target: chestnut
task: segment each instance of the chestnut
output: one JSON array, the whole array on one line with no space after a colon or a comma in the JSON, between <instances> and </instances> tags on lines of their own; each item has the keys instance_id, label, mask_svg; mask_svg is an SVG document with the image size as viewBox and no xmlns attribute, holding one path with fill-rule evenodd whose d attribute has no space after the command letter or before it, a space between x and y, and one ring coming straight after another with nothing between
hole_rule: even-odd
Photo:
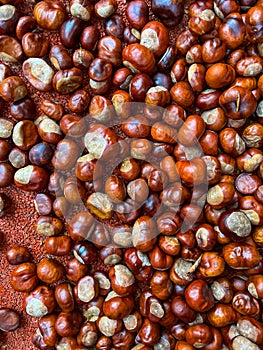
<instances>
[{"instance_id":1,"label":"chestnut","mask_svg":"<svg viewBox=\"0 0 263 350\"><path fill-rule=\"evenodd\" d=\"M22 70L23 68L23 73L25 77L34 88L40 91L44 91L45 92L51 90L52 86L52 79L54 75L54 71L53 70L43 59L39 58L30 58L23 62Z\"/></svg>"},{"instance_id":2,"label":"chestnut","mask_svg":"<svg viewBox=\"0 0 263 350\"><path fill-rule=\"evenodd\" d=\"M231 305L227 304L225 304L217 303L207 314L209 323L213 326L216 327L224 327L237 321L237 314Z\"/></svg>"},{"instance_id":3,"label":"chestnut","mask_svg":"<svg viewBox=\"0 0 263 350\"><path fill-rule=\"evenodd\" d=\"M107 35L111 35L115 36L120 39L123 37L124 27L125 27L124 22L121 16L115 14L106 20L105 25L105 30Z\"/></svg>"},{"instance_id":4,"label":"chestnut","mask_svg":"<svg viewBox=\"0 0 263 350\"><path fill-rule=\"evenodd\" d=\"M91 50L91 51L95 50L96 46L97 46L97 42L100 36L100 34L96 27L94 26L89 26L85 27L80 37L80 43L83 48L87 50Z\"/></svg>"},{"instance_id":5,"label":"chestnut","mask_svg":"<svg viewBox=\"0 0 263 350\"><path fill-rule=\"evenodd\" d=\"M93 7L88 1L76 0L71 0L70 3L70 12L72 15L73 16L79 18L84 21L89 21L89 20L92 15L93 11Z\"/></svg>"},{"instance_id":6,"label":"chestnut","mask_svg":"<svg viewBox=\"0 0 263 350\"><path fill-rule=\"evenodd\" d=\"M70 169L74 166L77 159L79 155L79 148L78 146L73 140L69 139L65 139L58 142L54 155L51 162L55 169L62 170L66 170Z\"/></svg>"},{"instance_id":7,"label":"chestnut","mask_svg":"<svg viewBox=\"0 0 263 350\"><path fill-rule=\"evenodd\" d=\"M23 50L21 45L14 37L6 35L1 35L0 40L0 51L2 55L3 55L6 62L13 62L17 63L21 61L23 59L24 53L23 55Z\"/></svg>"},{"instance_id":8,"label":"chestnut","mask_svg":"<svg viewBox=\"0 0 263 350\"><path fill-rule=\"evenodd\" d=\"M7 163L0 163L0 188L6 187L11 185L13 183L14 171L12 167Z\"/></svg>"},{"instance_id":9,"label":"chestnut","mask_svg":"<svg viewBox=\"0 0 263 350\"><path fill-rule=\"evenodd\" d=\"M54 152L52 146L47 143L43 142L44 143L39 143L34 145L29 151L29 158L30 162L34 165L40 166L44 166L50 163L51 160Z\"/></svg>"},{"instance_id":10,"label":"chestnut","mask_svg":"<svg viewBox=\"0 0 263 350\"><path fill-rule=\"evenodd\" d=\"M40 110L44 112L48 117L56 121L60 120L62 117L64 113L64 110L61 104L57 103L54 102L50 100L45 99L41 101L40 106Z\"/></svg>"},{"instance_id":11,"label":"chestnut","mask_svg":"<svg viewBox=\"0 0 263 350\"><path fill-rule=\"evenodd\" d=\"M72 288L70 284L65 282L56 286L55 291L55 297L56 301L63 312L69 312L73 311L74 307L74 301Z\"/></svg>"},{"instance_id":12,"label":"chestnut","mask_svg":"<svg viewBox=\"0 0 263 350\"><path fill-rule=\"evenodd\" d=\"M23 98L27 95L27 89L23 81L20 77L16 76L10 76L3 80L0 85L0 90L1 96L5 101L10 102L15 102Z\"/></svg>"},{"instance_id":13,"label":"chestnut","mask_svg":"<svg viewBox=\"0 0 263 350\"><path fill-rule=\"evenodd\" d=\"M74 288L74 294L77 302L83 303L87 303L89 302L98 296L99 289L98 282L91 276L87 275L79 279L75 287Z\"/></svg>"},{"instance_id":14,"label":"chestnut","mask_svg":"<svg viewBox=\"0 0 263 350\"><path fill-rule=\"evenodd\" d=\"M75 283L81 278L85 276L88 270L87 266L80 263L77 259L73 258L67 262L66 271L66 276L68 280L73 282Z\"/></svg>"},{"instance_id":15,"label":"chestnut","mask_svg":"<svg viewBox=\"0 0 263 350\"><path fill-rule=\"evenodd\" d=\"M179 1L175 1L165 0L166 1L158 0L154 0L152 3L152 10L155 15L168 27L174 27L179 24L182 18L184 11L184 3Z\"/></svg>"},{"instance_id":16,"label":"chestnut","mask_svg":"<svg viewBox=\"0 0 263 350\"><path fill-rule=\"evenodd\" d=\"M134 28L138 30L140 30L145 26L148 21L149 16L149 12L148 7L144 0L135 0L128 3L126 9L126 15L129 22L132 26Z\"/></svg>"},{"instance_id":17,"label":"chestnut","mask_svg":"<svg viewBox=\"0 0 263 350\"><path fill-rule=\"evenodd\" d=\"M50 254L56 256L61 256L69 254L71 250L72 241L70 237L65 235L60 235L62 236L56 236L58 237L52 236L47 238L44 244L44 248L48 254Z\"/></svg>"},{"instance_id":18,"label":"chestnut","mask_svg":"<svg viewBox=\"0 0 263 350\"><path fill-rule=\"evenodd\" d=\"M29 165L27 166L22 168L16 171L15 175L14 176L14 182L17 187L25 191L39 191L45 188L48 182L48 175L47 171L40 167L35 165Z\"/></svg>"},{"instance_id":19,"label":"chestnut","mask_svg":"<svg viewBox=\"0 0 263 350\"><path fill-rule=\"evenodd\" d=\"M55 329L55 323L57 318L57 314L52 314L41 317L41 318L38 323L39 328L36 332L37 333L39 329L39 334L40 337L43 341L46 346L51 346L51 347L57 344L58 338L58 336Z\"/></svg>"},{"instance_id":20,"label":"chestnut","mask_svg":"<svg viewBox=\"0 0 263 350\"><path fill-rule=\"evenodd\" d=\"M15 310L8 308L1 308L0 311L0 329L5 332L8 332L13 331L19 327L20 323L20 318L19 314Z\"/></svg>"},{"instance_id":21,"label":"chestnut","mask_svg":"<svg viewBox=\"0 0 263 350\"><path fill-rule=\"evenodd\" d=\"M250 245L246 243L240 242L242 243L230 243L224 246L223 251L223 256L225 261L230 267L234 268L238 267L240 269L246 269L254 267L260 262L260 258L261 258L259 253L255 246Z\"/></svg>"},{"instance_id":22,"label":"chestnut","mask_svg":"<svg viewBox=\"0 0 263 350\"><path fill-rule=\"evenodd\" d=\"M169 38L168 31L164 25L160 22L154 21L150 21L143 28L142 27L140 44L146 47L152 51L156 56L160 56L164 53L167 48L169 42ZM154 36L154 40L152 39Z\"/></svg>"},{"instance_id":23,"label":"chestnut","mask_svg":"<svg viewBox=\"0 0 263 350\"><path fill-rule=\"evenodd\" d=\"M44 37L37 33L26 33L22 38L22 47L27 57L45 57L49 49L49 44L48 40L44 38Z\"/></svg>"},{"instance_id":24,"label":"chestnut","mask_svg":"<svg viewBox=\"0 0 263 350\"><path fill-rule=\"evenodd\" d=\"M4 140L0 140L0 161L4 161L7 160L8 156L9 155L12 148L11 144L8 141Z\"/></svg>"},{"instance_id":25,"label":"chestnut","mask_svg":"<svg viewBox=\"0 0 263 350\"><path fill-rule=\"evenodd\" d=\"M94 222L93 218L91 214L83 211L76 214L71 220L68 225L68 230L69 234L73 240L83 240L87 238L92 231L94 227Z\"/></svg>"},{"instance_id":26,"label":"chestnut","mask_svg":"<svg viewBox=\"0 0 263 350\"><path fill-rule=\"evenodd\" d=\"M50 50L49 53L49 58L54 67L58 70L69 69L72 67L72 59L65 47L62 45L53 45Z\"/></svg>"},{"instance_id":27,"label":"chestnut","mask_svg":"<svg viewBox=\"0 0 263 350\"><path fill-rule=\"evenodd\" d=\"M135 43L137 44L131 44L124 48L122 54L123 58L123 64L129 68L135 73L143 73L150 74L154 72L155 68L155 59L153 53L146 47L140 44Z\"/></svg>"},{"instance_id":28,"label":"chestnut","mask_svg":"<svg viewBox=\"0 0 263 350\"><path fill-rule=\"evenodd\" d=\"M94 9L97 16L103 19L103 18L107 18L111 16L115 12L117 5L116 1L114 0L99 0L95 5Z\"/></svg>"},{"instance_id":29,"label":"chestnut","mask_svg":"<svg viewBox=\"0 0 263 350\"><path fill-rule=\"evenodd\" d=\"M36 265L30 262L25 262L23 263L18 265L14 270L11 276L10 284L14 290L22 292L29 292L37 286L39 280L37 274L37 269Z\"/></svg>"},{"instance_id":30,"label":"chestnut","mask_svg":"<svg viewBox=\"0 0 263 350\"><path fill-rule=\"evenodd\" d=\"M20 100L12 103L10 107L10 113L16 120L33 119L35 119L34 118L36 114L36 108L34 103L33 100L27 97L25 98Z\"/></svg>"},{"instance_id":31,"label":"chestnut","mask_svg":"<svg viewBox=\"0 0 263 350\"><path fill-rule=\"evenodd\" d=\"M192 325L186 330L185 337L185 338L188 344L193 345L195 348L200 346L202 347L208 345L212 340L212 333L211 329L208 325L202 324L194 324L196 325Z\"/></svg>"},{"instance_id":32,"label":"chestnut","mask_svg":"<svg viewBox=\"0 0 263 350\"><path fill-rule=\"evenodd\" d=\"M66 17L66 10L63 4L59 1L53 1L49 0L47 1L41 1L35 5L34 10L34 15L36 22L37 20L38 25L44 29L51 30L58 30L64 21Z\"/></svg>"},{"instance_id":33,"label":"chestnut","mask_svg":"<svg viewBox=\"0 0 263 350\"><path fill-rule=\"evenodd\" d=\"M122 296L127 296L131 294L135 291L135 281L133 273L124 265L118 265L112 266L109 272L109 277L111 280L112 287L113 291Z\"/></svg>"},{"instance_id":34,"label":"chestnut","mask_svg":"<svg viewBox=\"0 0 263 350\"><path fill-rule=\"evenodd\" d=\"M122 48L121 41L116 37L112 35L108 35L101 38L98 43L98 57L106 60L110 62L115 66L116 66L120 65L121 61Z\"/></svg>"},{"instance_id":35,"label":"chestnut","mask_svg":"<svg viewBox=\"0 0 263 350\"><path fill-rule=\"evenodd\" d=\"M120 332L123 326L121 320L113 320L110 318L106 316L103 316L99 318L97 322L98 326L100 332L107 337L111 337L116 334Z\"/></svg>"},{"instance_id":36,"label":"chestnut","mask_svg":"<svg viewBox=\"0 0 263 350\"><path fill-rule=\"evenodd\" d=\"M45 283L50 284L58 282L63 277L64 273L64 269L63 265L56 260L55 259L43 258L39 263L37 267L37 275L40 280L41 280Z\"/></svg>"},{"instance_id":37,"label":"chestnut","mask_svg":"<svg viewBox=\"0 0 263 350\"><path fill-rule=\"evenodd\" d=\"M170 91L171 97L174 102L183 108L189 108L194 102L195 96L194 98L194 93L191 87L188 82L182 81L178 81L180 82L175 83L171 90Z\"/></svg>"},{"instance_id":38,"label":"chestnut","mask_svg":"<svg viewBox=\"0 0 263 350\"><path fill-rule=\"evenodd\" d=\"M22 40L22 38L26 33L36 29L37 25L37 23L34 17L29 16L25 15L27 16L21 16L18 21L17 23L15 33L16 31L16 37L20 40Z\"/></svg>"},{"instance_id":39,"label":"chestnut","mask_svg":"<svg viewBox=\"0 0 263 350\"><path fill-rule=\"evenodd\" d=\"M17 244L15 245L14 245L7 249L6 256L8 263L14 265L18 265L22 263L27 262L31 259L31 255L29 251L26 247Z\"/></svg>"},{"instance_id":40,"label":"chestnut","mask_svg":"<svg viewBox=\"0 0 263 350\"><path fill-rule=\"evenodd\" d=\"M79 311L74 310L71 312L61 312L57 317L55 324L55 329L58 335L62 337L72 337L76 335L79 331L83 318L83 317Z\"/></svg>"},{"instance_id":41,"label":"chestnut","mask_svg":"<svg viewBox=\"0 0 263 350\"><path fill-rule=\"evenodd\" d=\"M74 91L81 85L83 77L82 74L81 70L77 68L72 68L64 70L59 70L54 76L52 81L53 87L55 90L61 94L66 94L70 93Z\"/></svg>"}]
</instances>

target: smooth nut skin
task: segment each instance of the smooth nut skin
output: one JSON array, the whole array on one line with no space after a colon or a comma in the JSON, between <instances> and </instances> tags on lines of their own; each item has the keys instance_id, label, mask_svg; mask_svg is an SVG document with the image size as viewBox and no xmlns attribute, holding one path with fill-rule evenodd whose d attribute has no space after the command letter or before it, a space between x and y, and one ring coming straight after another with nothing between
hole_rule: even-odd
<instances>
[{"instance_id":1,"label":"smooth nut skin","mask_svg":"<svg viewBox=\"0 0 263 350\"><path fill-rule=\"evenodd\" d=\"M13 331L19 327L20 323L20 317L18 313L16 311L9 308L1 308L0 311L0 329L5 332L8 332Z\"/></svg>"},{"instance_id":2,"label":"smooth nut skin","mask_svg":"<svg viewBox=\"0 0 263 350\"><path fill-rule=\"evenodd\" d=\"M145 26L148 21L149 15L149 10L147 4L142 0L135 0L130 2L129 2L126 8L126 15L129 22L132 26L134 28L138 30L140 30Z\"/></svg>"},{"instance_id":3,"label":"smooth nut skin","mask_svg":"<svg viewBox=\"0 0 263 350\"><path fill-rule=\"evenodd\" d=\"M72 241L70 237L69 236L61 235L63 236L53 237L48 237L45 242L44 247L47 253L52 255L59 256L67 255L70 253L71 249Z\"/></svg>"},{"instance_id":4,"label":"smooth nut skin","mask_svg":"<svg viewBox=\"0 0 263 350\"><path fill-rule=\"evenodd\" d=\"M77 144L73 141L69 139L65 139L60 141L57 145L54 155L52 159L52 165L53 165L55 169L62 170L67 170L71 169L74 165L79 155L79 149Z\"/></svg>"},{"instance_id":5,"label":"smooth nut skin","mask_svg":"<svg viewBox=\"0 0 263 350\"><path fill-rule=\"evenodd\" d=\"M201 347L201 349L204 345L208 345L212 340L212 335L211 328L208 326L204 324L195 324L197 325L193 325L188 328L185 334L187 343L197 348Z\"/></svg>"},{"instance_id":6,"label":"smooth nut skin","mask_svg":"<svg viewBox=\"0 0 263 350\"><path fill-rule=\"evenodd\" d=\"M178 141L185 146L193 146L200 138L203 134L206 126L204 121L200 116L196 115L190 115L185 121L181 128L179 129L178 136Z\"/></svg>"},{"instance_id":7,"label":"smooth nut skin","mask_svg":"<svg viewBox=\"0 0 263 350\"><path fill-rule=\"evenodd\" d=\"M238 13L232 13L227 16L222 23L219 28L219 36L226 44L229 49L233 50L239 47L243 42L246 31L246 27L240 14Z\"/></svg>"},{"instance_id":8,"label":"smooth nut skin","mask_svg":"<svg viewBox=\"0 0 263 350\"><path fill-rule=\"evenodd\" d=\"M22 40L23 35L37 28L37 23L34 18L35 17L27 16L23 16L19 18L19 19L16 26L16 37L20 40Z\"/></svg>"},{"instance_id":9,"label":"smooth nut skin","mask_svg":"<svg viewBox=\"0 0 263 350\"><path fill-rule=\"evenodd\" d=\"M45 188L48 182L48 175L47 171L42 168L39 167L34 165L29 165L29 166L22 168L17 171L16 172L14 176L14 182L17 187L25 191L29 191L30 192L35 191L39 191Z\"/></svg>"},{"instance_id":10,"label":"smooth nut skin","mask_svg":"<svg viewBox=\"0 0 263 350\"><path fill-rule=\"evenodd\" d=\"M160 326L156 323L151 322L148 318L145 318L142 325L141 329L140 329L136 338L137 339L141 341L144 345L148 346L152 346L159 340L160 336Z\"/></svg>"},{"instance_id":11,"label":"smooth nut skin","mask_svg":"<svg viewBox=\"0 0 263 350\"><path fill-rule=\"evenodd\" d=\"M36 265L32 263L28 262L26 262L17 266L13 272L11 276L10 284L14 290L22 292L29 292L37 286L39 280L38 279L36 272Z\"/></svg>"},{"instance_id":12,"label":"smooth nut skin","mask_svg":"<svg viewBox=\"0 0 263 350\"><path fill-rule=\"evenodd\" d=\"M183 2L179 0L175 1L159 0L154 0L152 3L152 10L154 14L158 17L165 26L170 27L174 27L178 24L179 24L183 15L184 11L184 4Z\"/></svg>"},{"instance_id":13,"label":"smooth nut skin","mask_svg":"<svg viewBox=\"0 0 263 350\"><path fill-rule=\"evenodd\" d=\"M12 103L10 107L10 113L16 120L33 119L35 119L34 118L36 114L36 109L35 104L31 98L26 97L26 98L20 100Z\"/></svg>"},{"instance_id":14,"label":"smooth nut skin","mask_svg":"<svg viewBox=\"0 0 263 350\"><path fill-rule=\"evenodd\" d=\"M92 231L94 227L94 222L93 218L91 214L87 212L81 212L77 214L76 214L69 223L68 226L68 230L69 234L73 240L83 240L87 238Z\"/></svg>"},{"instance_id":15,"label":"smooth nut skin","mask_svg":"<svg viewBox=\"0 0 263 350\"><path fill-rule=\"evenodd\" d=\"M256 266L260 261L261 257L258 251L255 246L250 245L246 243L230 243L226 245L225 245L223 249L223 256L226 263L231 267L235 269L243 269L252 268Z\"/></svg>"},{"instance_id":16,"label":"smooth nut skin","mask_svg":"<svg viewBox=\"0 0 263 350\"><path fill-rule=\"evenodd\" d=\"M43 258L40 262L37 267L37 274L39 278L39 279L48 284L56 283L57 282L62 278L64 274L64 270L63 265L56 260L47 258Z\"/></svg>"},{"instance_id":17,"label":"smooth nut skin","mask_svg":"<svg viewBox=\"0 0 263 350\"><path fill-rule=\"evenodd\" d=\"M91 264L95 262L97 258L97 254L96 250L92 244L88 242L76 242L73 247L73 254L77 260L81 262L83 264L87 264L87 265Z\"/></svg>"},{"instance_id":18,"label":"smooth nut skin","mask_svg":"<svg viewBox=\"0 0 263 350\"><path fill-rule=\"evenodd\" d=\"M155 68L155 59L153 54L149 49L142 45L138 44L132 44L127 46L127 47L123 49L122 56L123 64L129 68L135 73L142 73L151 74L154 72Z\"/></svg>"},{"instance_id":19,"label":"smooth nut skin","mask_svg":"<svg viewBox=\"0 0 263 350\"><path fill-rule=\"evenodd\" d=\"M68 279L69 280L76 283L76 282L86 274L88 270L87 266L80 263L77 259L73 258L74 259L69 260L66 267L66 276Z\"/></svg>"},{"instance_id":20,"label":"smooth nut skin","mask_svg":"<svg viewBox=\"0 0 263 350\"><path fill-rule=\"evenodd\" d=\"M27 57L44 57L48 52L49 46L49 42L44 37L37 33L28 33L23 36L22 41L22 47Z\"/></svg>"},{"instance_id":21,"label":"smooth nut skin","mask_svg":"<svg viewBox=\"0 0 263 350\"><path fill-rule=\"evenodd\" d=\"M121 58L122 48L121 42L117 37L110 35L101 38L98 43L98 57L106 60L110 62L115 66L119 66L121 62Z\"/></svg>"},{"instance_id":22,"label":"smooth nut skin","mask_svg":"<svg viewBox=\"0 0 263 350\"><path fill-rule=\"evenodd\" d=\"M79 311L74 311L70 312L61 312L58 316L55 325L56 332L62 337L70 337L75 336L78 332L80 328L82 320L83 320L82 316Z\"/></svg>"},{"instance_id":23,"label":"smooth nut skin","mask_svg":"<svg viewBox=\"0 0 263 350\"><path fill-rule=\"evenodd\" d=\"M207 69L205 77L205 79L207 83L210 88L218 89L223 88L229 85L234 81L235 77L235 71L233 67L229 65L221 63L216 63ZM220 79L223 75L225 79Z\"/></svg>"},{"instance_id":24,"label":"smooth nut skin","mask_svg":"<svg viewBox=\"0 0 263 350\"><path fill-rule=\"evenodd\" d=\"M49 58L54 67L58 70L68 69L72 67L72 59L65 47L62 45L53 45L50 50L49 53Z\"/></svg>"},{"instance_id":25,"label":"smooth nut skin","mask_svg":"<svg viewBox=\"0 0 263 350\"><path fill-rule=\"evenodd\" d=\"M7 250L6 255L6 257L9 264L14 265L18 265L22 263L27 262L31 259L31 256L29 250L25 247L17 244L12 246Z\"/></svg>"},{"instance_id":26,"label":"smooth nut skin","mask_svg":"<svg viewBox=\"0 0 263 350\"><path fill-rule=\"evenodd\" d=\"M3 80L0 85L0 93L3 99L8 102L15 102L23 98L27 95L27 89L23 81L20 77L16 76L10 76Z\"/></svg>"},{"instance_id":27,"label":"smooth nut skin","mask_svg":"<svg viewBox=\"0 0 263 350\"><path fill-rule=\"evenodd\" d=\"M117 320L121 320L130 314L134 307L134 301L132 296L124 297L119 296L119 295L114 292L110 292L106 297L103 304L103 310L104 314L112 319Z\"/></svg>"},{"instance_id":28,"label":"smooth nut skin","mask_svg":"<svg viewBox=\"0 0 263 350\"><path fill-rule=\"evenodd\" d=\"M191 309L182 296L175 296L172 300L171 308L173 313L182 321L186 323L193 322L196 318L196 312L192 309Z\"/></svg>"},{"instance_id":29,"label":"smooth nut skin","mask_svg":"<svg viewBox=\"0 0 263 350\"><path fill-rule=\"evenodd\" d=\"M260 311L260 307L258 302L250 293L246 292L237 292L234 296L232 303L233 308L240 314L252 317L256 317L259 315Z\"/></svg>"},{"instance_id":30,"label":"smooth nut skin","mask_svg":"<svg viewBox=\"0 0 263 350\"><path fill-rule=\"evenodd\" d=\"M223 304L217 303L207 314L209 322L212 326L221 328L233 323L237 322L237 314L231 305L227 304Z\"/></svg>"},{"instance_id":31,"label":"smooth nut skin","mask_svg":"<svg viewBox=\"0 0 263 350\"><path fill-rule=\"evenodd\" d=\"M0 163L0 188L6 187L11 185L13 182L14 172L14 168L13 170L12 166L7 163Z\"/></svg>"},{"instance_id":32,"label":"smooth nut skin","mask_svg":"<svg viewBox=\"0 0 263 350\"><path fill-rule=\"evenodd\" d=\"M53 31L54 30L58 30L64 21L66 17L66 10L63 4L59 1L53 1L50 0L46 1L42 1L36 4L34 8L34 16L39 26L45 29Z\"/></svg>"},{"instance_id":33,"label":"smooth nut skin","mask_svg":"<svg viewBox=\"0 0 263 350\"><path fill-rule=\"evenodd\" d=\"M56 121L60 120L62 117L64 113L64 111L62 105L54 102L50 100L45 99L41 101L40 108L48 117Z\"/></svg>"},{"instance_id":34,"label":"smooth nut skin","mask_svg":"<svg viewBox=\"0 0 263 350\"><path fill-rule=\"evenodd\" d=\"M11 144L8 141L4 140L0 140L0 161L4 161L7 160L9 154L12 148Z\"/></svg>"},{"instance_id":35,"label":"smooth nut skin","mask_svg":"<svg viewBox=\"0 0 263 350\"><path fill-rule=\"evenodd\" d=\"M56 314L51 314L49 315L44 316L39 320L38 324L39 328L36 332L37 333L39 329L39 335L40 337L43 341L46 346L54 347L58 340L58 336L55 329L55 324L57 316Z\"/></svg>"},{"instance_id":36,"label":"smooth nut skin","mask_svg":"<svg viewBox=\"0 0 263 350\"><path fill-rule=\"evenodd\" d=\"M87 50L93 51L96 47L97 46L97 42L100 36L100 34L96 27L94 26L87 26L83 31L80 37L80 42L83 48Z\"/></svg>"},{"instance_id":37,"label":"smooth nut skin","mask_svg":"<svg viewBox=\"0 0 263 350\"><path fill-rule=\"evenodd\" d=\"M214 298L211 290L206 283L202 280L195 280L186 288L185 295L186 301L190 307L196 311L201 312L206 312L211 309L214 305Z\"/></svg>"},{"instance_id":38,"label":"smooth nut skin","mask_svg":"<svg viewBox=\"0 0 263 350\"><path fill-rule=\"evenodd\" d=\"M194 102L195 97L193 91L191 87L187 82L183 81L180 81L174 85L170 91L171 97L174 102L183 108L187 108L191 107Z\"/></svg>"},{"instance_id":39,"label":"smooth nut skin","mask_svg":"<svg viewBox=\"0 0 263 350\"><path fill-rule=\"evenodd\" d=\"M105 24L106 28L105 29L107 35L111 35L115 36L120 39L123 37L124 27L125 27L124 22L121 16L115 14L108 19L107 20Z\"/></svg>"},{"instance_id":40,"label":"smooth nut skin","mask_svg":"<svg viewBox=\"0 0 263 350\"><path fill-rule=\"evenodd\" d=\"M64 312L69 312L73 311L74 307L74 302L73 291L71 285L68 283L64 282L56 286L55 291L55 298L59 306L62 310Z\"/></svg>"},{"instance_id":41,"label":"smooth nut skin","mask_svg":"<svg viewBox=\"0 0 263 350\"><path fill-rule=\"evenodd\" d=\"M227 117L236 120L247 118L255 112L257 105L256 100L251 91L242 87L233 87L223 92L219 99L219 103L221 107L224 111Z\"/></svg>"},{"instance_id":42,"label":"smooth nut skin","mask_svg":"<svg viewBox=\"0 0 263 350\"><path fill-rule=\"evenodd\" d=\"M20 43L13 37L6 35L1 35L0 38L0 52L1 56L5 59L6 62L16 62L14 63L20 62L23 58L24 56L22 47Z\"/></svg>"},{"instance_id":43,"label":"smooth nut skin","mask_svg":"<svg viewBox=\"0 0 263 350\"><path fill-rule=\"evenodd\" d=\"M47 143L43 142L44 143L39 143L33 146L29 151L29 158L30 162L34 165L40 166L44 166L49 164L52 158L54 151L52 147L52 146Z\"/></svg>"},{"instance_id":44,"label":"smooth nut skin","mask_svg":"<svg viewBox=\"0 0 263 350\"><path fill-rule=\"evenodd\" d=\"M262 12L262 5L261 7L259 3L259 6L254 6L248 10L246 17L246 22L247 32L249 36L249 39L254 43L260 43L261 41L262 29L260 24L262 20L263 13Z\"/></svg>"}]
</instances>

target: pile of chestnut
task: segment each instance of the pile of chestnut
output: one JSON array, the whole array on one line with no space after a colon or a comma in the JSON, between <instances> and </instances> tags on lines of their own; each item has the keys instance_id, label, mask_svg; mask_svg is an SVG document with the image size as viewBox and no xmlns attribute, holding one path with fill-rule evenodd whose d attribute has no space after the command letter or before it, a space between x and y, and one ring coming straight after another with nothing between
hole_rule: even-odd
<instances>
[{"instance_id":1,"label":"pile of chestnut","mask_svg":"<svg viewBox=\"0 0 263 350\"><path fill-rule=\"evenodd\" d=\"M125 16L120 14L116 0L53 0L35 1L32 13L21 13L23 0L0 0L0 109L9 112L0 118L0 189L13 184L23 191L36 192L34 204L39 216L35 223L36 235L43 237L46 256L37 264L32 262L30 250L19 244L8 247L6 259L14 268L9 282L15 291L24 293L23 312L38 319L38 327L32 336L32 343L41 350L82 350L86 349L115 350L258 350L263 348L263 183L263 0L198 0L186 5L183 0L152 0L150 6L155 17L149 16L149 5L143 0L133 0L125 3ZM11 331L19 327L19 315L13 310L2 308L0 312L0 330ZM4 217L8 207L8 199L3 193L0 197L0 217ZM107 175L113 157L120 160ZM36 103L30 91L42 96L40 103ZM58 41L48 40L55 32ZM176 40L169 36L175 28ZM15 67L19 67L19 75L14 73ZM182 18L186 23L180 30Z\"/></svg>"}]
</instances>

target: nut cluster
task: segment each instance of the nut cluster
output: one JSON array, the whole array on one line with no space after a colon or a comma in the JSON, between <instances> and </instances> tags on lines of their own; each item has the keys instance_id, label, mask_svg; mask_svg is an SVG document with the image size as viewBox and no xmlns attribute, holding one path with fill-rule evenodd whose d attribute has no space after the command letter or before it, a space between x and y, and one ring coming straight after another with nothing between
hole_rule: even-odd
<instances>
[{"instance_id":1,"label":"nut cluster","mask_svg":"<svg viewBox=\"0 0 263 350\"><path fill-rule=\"evenodd\" d=\"M38 327L32 335L32 342L38 349L159 350L220 350L261 349L263 341L262 301L263 297L263 266L262 259L263 235L263 0L197 0L186 7L183 0L151 0L152 18L145 0L132 0L126 4L125 20L120 14L116 0L74 0L63 2L59 0L37 1L30 16L20 11L21 0L0 0L0 109L8 108L8 116L0 116L0 189L13 185L24 191L36 192L34 206L39 215L34 226L36 234L43 237L46 256L36 265L28 248L18 244L8 248L6 258L14 268L10 281L13 290L24 293L24 313L38 318ZM19 327L20 317L13 309L0 308L0 330L12 331ZM169 39L170 30L177 28L186 13L188 22L175 41ZM0 217L8 212L8 198L0 193ZM105 175L113 157L120 160L109 176ZM31 89L42 96L40 104L28 93ZM22 67L20 77L12 72L14 65ZM49 39L55 32L59 39L55 44ZM103 268L95 272L94 262L99 262ZM56 99L47 98L47 93L55 94ZM82 202L84 210L75 211ZM63 263L60 257L67 257L67 264ZM0 231L0 244L5 235ZM99 32L102 24L105 36Z\"/></svg>"}]
</instances>

